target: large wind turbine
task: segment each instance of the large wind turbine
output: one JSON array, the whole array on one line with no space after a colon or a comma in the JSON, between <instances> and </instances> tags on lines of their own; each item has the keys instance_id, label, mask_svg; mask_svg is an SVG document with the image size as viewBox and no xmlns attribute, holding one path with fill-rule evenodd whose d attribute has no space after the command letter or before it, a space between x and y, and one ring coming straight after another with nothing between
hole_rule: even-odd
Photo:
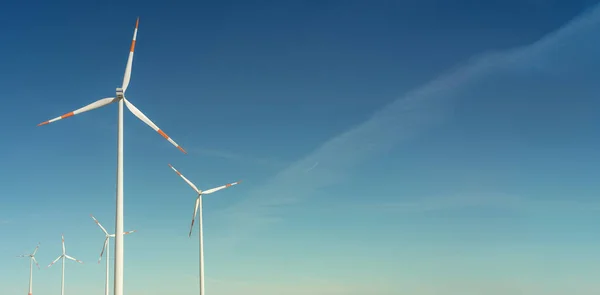
<instances>
[{"instance_id":1,"label":"large wind turbine","mask_svg":"<svg viewBox=\"0 0 600 295\"><path fill-rule=\"evenodd\" d=\"M64 295L64 287L65 267L65 258L68 259L75 261L79 263L83 264L83 262L66 254L65 247L64 239L64 235L61 234L62 242L62 254L57 258L50 264L49 263L48 268L55 264L58 260L62 258L62 270L61 291L61 295Z\"/></svg>"},{"instance_id":2,"label":"large wind turbine","mask_svg":"<svg viewBox=\"0 0 600 295\"><path fill-rule=\"evenodd\" d=\"M31 254L26 254L18 256L19 257L29 257L30 259L30 271L29 286L29 290L28 295L32 295L32 275L33 263L35 262L36 265L39 270L39 265L35 258L35 256L39 248L39 242Z\"/></svg>"},{"instance_id":3,"label":"large wind turbine","mask_svg":"<svg viewBox=\"0 0 600 295\"><path fill-rule=\"evenodd\" d=\"M118 101L118 123L117 156L117 178L116 201L115 233L120 233L115 236L115 252L114 275L114 295L123 295L123 274L124 252L124 242L122 233L124 232L123 209L123 103L138 118L148 125L180 150L185 153L187 152L181 147L130 102L124 96L130 81L134 50L139 21L138 17L136 24L128 58L124 77L122 87L116 89L116 98L112 97L102 99L81 108L45 122L38 124L38 126L47 124L88 111L108 105Z\"/></svg>"},{"instance_id":4,"label":"large wind turbine","mask_svg":"<svg viewBox=\"0 0 600 295\"><path fill-rule=\"evenodd\" d=\"M190 181L186 178L170 164L168 165L191 187L195 190L198 195L196 201L189 234L188 236L191 237L191 235L196 215L198 214L199 236L199 273L200 295L205 295L204 288L205 284L204 279L203 236L202 215L202 195L210 194L215 192L232 186L241 183L241 181L231 183L204 191L200 190Z\"/></svg>"},{"instance_id":5,"label":"large wind turbine","mask_svg":"<svg viewBox=\"0 0 600 295\"><path fill-rule=\"evenodd\" d=\"M106 230L93 215L90 214L91 217L100 228L105 234L105 238L103 247L99 258L98 263L100 263L103 254L106 249L106 268L105 295L109 295L109 267L110 263L109 248L110 250L109 242L109 238L113 237L114 239L115 235L113 234L109 234ZM136 230L131 230L133 231L124 232L123 234L125 235L130 234L136 232Z\"/></svg>"}]
</instances>

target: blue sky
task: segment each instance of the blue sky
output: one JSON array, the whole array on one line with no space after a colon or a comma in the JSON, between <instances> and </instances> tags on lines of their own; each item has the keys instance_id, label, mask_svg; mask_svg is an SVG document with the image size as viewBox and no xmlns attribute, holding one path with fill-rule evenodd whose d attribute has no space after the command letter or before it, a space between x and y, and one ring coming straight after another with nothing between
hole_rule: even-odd
<instances>
[{"instance_id":1,"label":"blue sky","mask_svg":"<svg viewBox=\"0 0 600 295\"><path fill-rule=\"evenodd\" d=\"M186 237L196 195L166 164L171 163L198 186L205 189L243 178L241 185L204 197L204 218L207 291L211 294L313 294L317 295L392 294L597 294L600 271L598 254L598 161L600 55L600 10L593 1L510 1L495 4L467 1L303 1L229 1L168 4L55 2L43 3L8 3L0 11L2 86L5 99L0 121L6 128L1 149L3 193L0 209L0 253L4 254L0 270L0 294L17 294L27 289L28 262L15 256L32 251L38 241L42 243L37 256L43 270L34 272L34 295L56 294L60 289L60 267L45 268L60 252L60 234L64 232L68 254L84 261L84 265L69 263L66 268L66 293L103 294L104 266L96 263L104 237L89 216L91 212L112 232L114 221L117 107L113 105L40 128L36 124L113 94L121 82L136 16L141 16L128 99L190 153L185 156L129 113L125 113L125 230L137 229L125 240L125 289L128 294L197 294L197 235Z\"/></svg>"}]
</instances>

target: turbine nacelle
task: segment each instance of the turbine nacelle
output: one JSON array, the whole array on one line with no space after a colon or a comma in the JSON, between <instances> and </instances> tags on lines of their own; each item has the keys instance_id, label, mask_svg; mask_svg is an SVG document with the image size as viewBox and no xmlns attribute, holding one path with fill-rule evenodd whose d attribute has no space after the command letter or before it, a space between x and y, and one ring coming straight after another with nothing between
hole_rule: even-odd
<instances>
[{"instance_id":1,"label":"turbine nacelle","mask_svg":"<svg viewBox=\"0 0 600 295\"><path fill-rule=\"evenodd\" d=\"M116 88L116 97L119 101L120 100L124 98L124 92L123 88Z\"/></svg>"}]
</instances>

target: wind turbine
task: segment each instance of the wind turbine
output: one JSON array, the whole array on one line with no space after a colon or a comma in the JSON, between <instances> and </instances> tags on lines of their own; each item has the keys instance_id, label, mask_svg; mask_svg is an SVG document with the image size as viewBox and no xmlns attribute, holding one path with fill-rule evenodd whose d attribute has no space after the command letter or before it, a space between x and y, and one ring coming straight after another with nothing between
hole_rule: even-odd
<instances>
[{"instance_id":1,"label":"wind turbine","mask_svg":"<svg viewBox=\"0 0 600 295\"><path fill-rule=\"evenodd\" d=\"M65 247L64 239L64 235L62 234L61 233L62 243L62 254L57 258L50 264L49 263L48 268L55 264L58 260L62 258L62 270L61 291L61 295L64 295L64 283L65 263L65 258L68 259L75 261L79 263L83 264L83 262L66 254Z\"/></svg>"},{"instance_id":2,"label":"wind turbine","mask_svg":"<svg viewBox=\"0 0 600 295\"><path fill-rule=\"evenodd\" d=\"M115 252L114 275L114 295L123 295L123 274L124 252L124 242L122 233L124 232L123 209L123 104L139 119L148 125L180 150L187 155L187 152L174 141L129 101L124 96L130 81L131 75L132 63L139 21L139 18L137 19L126 67L122 87L116 89L116 97L104 98L76 110L50 120L38 124L38 126L44 125L88 111L118 102L118 112L117 167L116 209L115 229L115 233L120 233L115 236Z\"/></svg>"},{"instance_id":3,"label":"wind turbine","mask_svg":"<svg viewBox=\"0 0 600 295\"><path fill-rule=\"evenodd\" d=\"M36 254L39 248L39 244L41 243L38 243L34 250L31 254L26 254L18 256L19 257L29 257L30 259L30 271L29 286L29 290L28 295L32 295L32 275L33 263L35 262L36 265L39 270L39 265L35 258L35 254Z\"/></svg>"},{"instance_id":4,"label":"wind turbine","mask_svg":"<svg viewBox=\"0 0 600 295\"><path fill-rule=\"evenodd\" d=\"M241 181L231 183L204 191L200 190L190 181L186 178L177 170L170 164L168 165L191 187L195 190L198 195L195 204L194 214L192 218L189 235L187 236L191 237L191 235L196 215L198 214L199 236L199 273L200 295L204 295L204 272L203 237L202 214L202 195L210 194L215 192L232 186L241 183Z\"/></svg>"},{"instance_id":5,"label":"wind turbine","mask_svg":"<svg viewBox=\"0 0 600 295\"><path fill-rule=\"evenodd\" d=\"M109 234L106 230L98 221L94 216L90 214L91 217L106 235L104 242L104 244L99 258L98 263L100 263L103 254L106 249L106 272L105 291L105 295L109 295L109 267L110 263L109 250L110 249L109 242L109 238L112 237L114 238L116 236L113 234ZM131 230L133 231L124 232L124 235L130 234L136 232L136 230Z\"/></svg>"}]
</instances>

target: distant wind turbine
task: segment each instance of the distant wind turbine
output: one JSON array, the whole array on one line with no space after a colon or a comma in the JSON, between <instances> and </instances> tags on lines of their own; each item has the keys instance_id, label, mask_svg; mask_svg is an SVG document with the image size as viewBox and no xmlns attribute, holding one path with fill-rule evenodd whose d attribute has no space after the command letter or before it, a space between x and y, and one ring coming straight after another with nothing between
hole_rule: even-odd
<instances>
[{"instance_id":1,"label":"distant wind turbine","mask_svg":"<svg viewBox=\"0 0 600 295\"><path fill-rule=\"evenodd\" d=\"M63 119L102 107L113 103L118 102L117 162L116 210L115 229L115 233L119 233L115 236L115 252L114 275L114 295L123 295L124 242L122 233L124 232L123 202L123 104L138 118L149 126L176 147L184 153L188 153L174 141L129 101L125 98L125 93L130 82L133 58L139 21L138 17L135 28L121 88L116 88L116 97L110 97L101 99L88 105L50 120L38 124L38 126L45 125Z\"/></svg>"},{"instance_id":2,"label":"distant wind turbine","mask_svg":"<svg viewBox=\"0 0 600 295\"><path fill-rule=\"evenodd\" d=\"M202 211L202 195L210 194L215 192L232 186L241 183L241 181L231 183L211 189L204 191L200 190L190 181L186 178L170 164L168 165L191 187L195 190L198 195L195 205L194 214L192 218L189 235L187 236L191 237L191 235L196 215L198 214L199 236L199 273L200 295L205 295L204 288L204 275L203 240Z\"/></svg>"},{"instance_id":3,"label":"distant wind turbine","mask_svg":"<svg viewBox=\"0 0 600 295\"><path fill-rule=\"evenodd\" d=\"M61 291L61 295L64 295L64 288L65 268L65 258L68 259L75 261L79 263L83 264L83 262L66 254L64 239L64 235L61 234L62 242L62 254L57 258L50 264L49 263L48 268L55 264L58 260L62 258L62 270Z\"/></svg>"},{"instance_id":4,"label":"distant wind turbine","mask_svg":"<svg viewBox=\"0 0 600 295\"><path fill-rule=\"evenodd\" d=\"M103 254L106 249L106 268L105 295L109 295L109 278L110 270L109 272L110 263L109 248L110 250L109 242L109 238L113 237L114 239L115 235L113 234L109 234L106 230L93 215L90 214L91 217L100 228L105 234L105 238L103 247L99 258L98 263L100 263ZM131 230L133 231L124 232L124 235L130 234L136 232L136 230Z\"/></svg>"},{"instance_id":5,"label":"distant wind turbine","mask_svg":"<svg viewBox=\"0 0 600 295\"><path fill-rule=\"evenodd\" d=\"M38 269L40 269L39 266L38 262L36 261L35 256L39 248L40 243L38 243L34 250L31 254L26 254L18 256L19 257L29 257L30 259L30 271L29 286L29 290L28 295L32 295L32 275L33 263L35 262L36 265Z\"/></svg>"}]
</instances>

